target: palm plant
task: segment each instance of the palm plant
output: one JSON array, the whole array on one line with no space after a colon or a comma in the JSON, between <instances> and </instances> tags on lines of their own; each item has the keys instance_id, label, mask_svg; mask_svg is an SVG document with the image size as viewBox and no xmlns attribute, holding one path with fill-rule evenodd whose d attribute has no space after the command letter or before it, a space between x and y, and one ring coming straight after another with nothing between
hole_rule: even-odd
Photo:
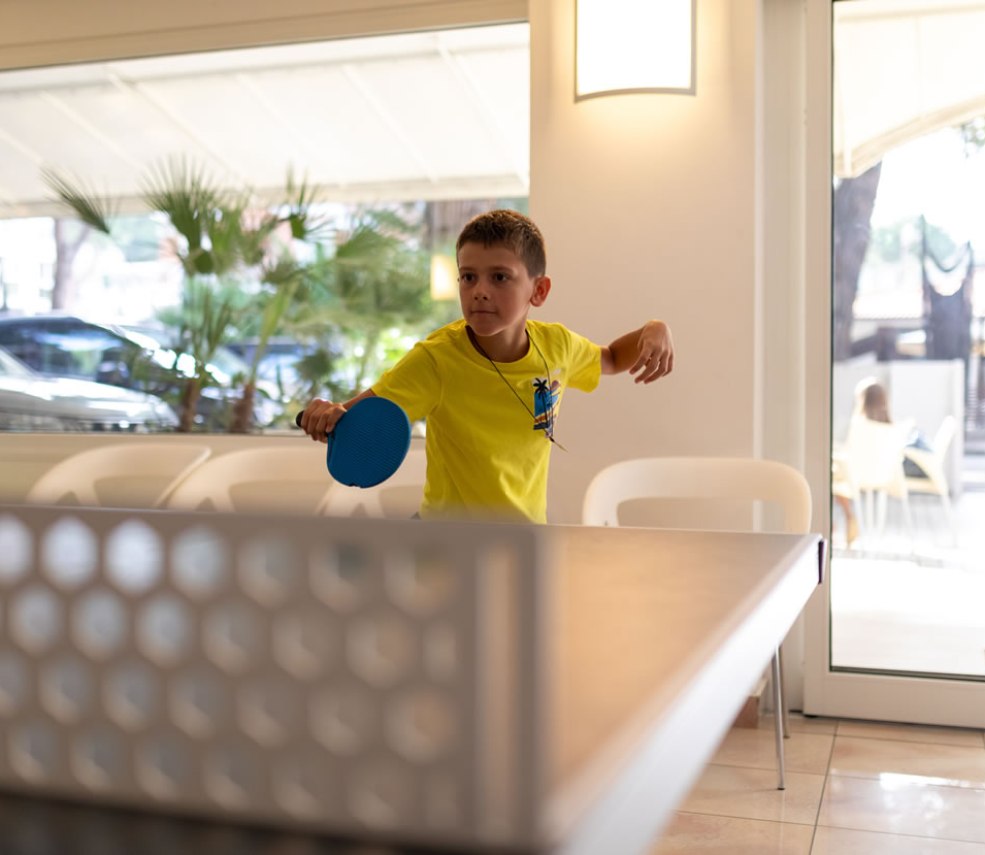
<instances>
[{"instance_id":1,"label":"palm plant","mask_svg":"<svg viewBox=\"0 0 985 855\"><path fill-rule=\"evenodd\" d=\"M207 369L221 344L225 341L244 302L244 297L236 282L223 278L213 281L201 275L187 277L183 290L181 304L173 309L161 311L159 318L177 332L177 347L192 356L194 361L194 374L185 380L179 405L181 431L189 431L193 428L202 389L214 380Z\"/></svg>"},{"instance_id":2,"label":"palm plant","mask_svg":"<svg viewBox=\"0 0 985 855\"><path fill-rule=\"evenodd\" d=\"M316 342L318 346L295 366L308 387L302 394L315 394L326 387L334 398L350 397L406 351L406 338L413 338L431 329L441 318L442 307L435 307L429 296L429 254L412 246L413 227L389 211L370 210L361 212L349 234L337 244L334 254L318 257L306 271L307 299L301 310L287 313L284 327L299 338Z\"/></svg>"},{"instance_id":3,"label":"palm plant","mask_svg":"<svg viewBox=\"0 0 985 855\"><path fill-rule=\"evenodd\" d=\"M296 262L290 252L290 241L315 239L326 225L311 212L316 193L306 182L297 183L289 171L283 204L273 211L251 208L248 191L236 195L222 189L201 166L179 156L153 167L145 180L144 200L150 209L165 214L175 231L174 254L185 276L181 307L165 316L175 326L196 367L181 396L180 430L192 430L202 387L211 380L206 367L221 343L228 338L236 319L237 292L244 286L258 288L267 292L259 326L260 339L229 428L240 433L252 429L257 369L267 344L304 278L304 266ZM59 199L71 208L82 222L112 237L113 213L107 201L80 184L48 169L42 175ZM280 230L286 231L286 239L276 239Z\"/></svg>"},{"instance_id":4,"label":"palm plant","mask_svg":"<svg viewBox=\"0 0 985 855\"><path fill-rule=\"evenodd\" d=\"M256 343L248 374L244 381L241 397L234 409L230 432L247 433L252 427L259 366L272 336L278 331L285 313L305 289L308 282L308 265L299 263L291 251L291 241L313 242L326 234L329 220L318 216L312 211L317 202L315 193L305 180L297 184L289 171L286 187L287 202L265 221L272 237L280 227L285 226L289 239L273 248L267 238L253 244L250 259L260 266L259 282L263 291Z\"/></svg>"}]
</instances>

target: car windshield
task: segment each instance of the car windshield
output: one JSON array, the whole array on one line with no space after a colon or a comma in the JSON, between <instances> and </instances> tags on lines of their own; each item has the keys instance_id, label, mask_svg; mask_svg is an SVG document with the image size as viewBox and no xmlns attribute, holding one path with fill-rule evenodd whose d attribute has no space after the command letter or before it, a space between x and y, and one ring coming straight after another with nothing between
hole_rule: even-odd
<instances>
[{"instance_id":1,"label":"car windshield","mask_svg":"<svg viewBox=\"0 0 985 855\"><path fill-rule=\"evenodd\" d=\"M0 375L5 376L32 378L38 376L29 367L25 365L4 349L0 347Z\"/></svg>"},{"instance_id":2,"label":"car windshield","mask_svg":"<svg viewBox=\"0 0 985 855\"><path fill-rule=\"evenodd\" d=\"M149 350L158 350L163 352L164 359L157 355L155 359L166 367L174 366L187 375L194 373L194 358L189 354L183 353L175 360L172 338L168 331L159 327L132 325L121 325L128 338L135 343ZM246 375L249 371L249 365L234 352L223 346L218 346L210 362L210 371L216 369L226 375L225 381L229 382L238 375Z\"/></svg>"},{"instance_id":3,"label":"car windshield","mask_svg":"<svg viewBox=\"0 0 985 855\"><path fill-rule=\"evenodd\" d=\"M222 371L226 373L231 377L241 374L246 375L249 371L249 367L248 363L231 350L223 346L219 346L216 350L213 356L212 362Z\"/></svg>"}]
</instances>

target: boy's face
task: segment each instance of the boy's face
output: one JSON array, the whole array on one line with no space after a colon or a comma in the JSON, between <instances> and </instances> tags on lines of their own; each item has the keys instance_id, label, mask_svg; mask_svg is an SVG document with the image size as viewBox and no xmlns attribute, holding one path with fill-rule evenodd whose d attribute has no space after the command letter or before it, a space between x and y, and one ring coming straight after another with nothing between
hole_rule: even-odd
<instances>
[{"instance_id":1,"label":"boy's face","mask_svg":"<svg viewBox=\"0 0 985 855\"><path fill-rule=\"evenodd\" d=\"M485 246L479 243L465 243L458 252L459 282L460 300L463 316L477 336L488 337L503 332L512 332L524 325L530 306L538 306L543 303L550 288L550 279L545 276L532 277L521 259L510 249L503 245Z\"/></svg>"}]
</instances>

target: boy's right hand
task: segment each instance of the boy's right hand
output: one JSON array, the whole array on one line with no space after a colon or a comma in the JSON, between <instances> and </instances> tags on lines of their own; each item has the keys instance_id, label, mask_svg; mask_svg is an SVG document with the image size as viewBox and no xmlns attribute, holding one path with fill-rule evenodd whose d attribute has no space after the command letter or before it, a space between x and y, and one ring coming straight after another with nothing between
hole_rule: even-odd
<instances>
[{"instance_id":1,"label":"boy's right hand","mask_svg":"<svg viewBox=\"0 0 985 855\"><path fill-rule=\"evenodd\" d=\"M339 420L347 411L345 406L325 399L314 398L305 408L300 417L299 427L315 441L327 442L327 434L332 431Z\"/></svg>"}]
</instances>

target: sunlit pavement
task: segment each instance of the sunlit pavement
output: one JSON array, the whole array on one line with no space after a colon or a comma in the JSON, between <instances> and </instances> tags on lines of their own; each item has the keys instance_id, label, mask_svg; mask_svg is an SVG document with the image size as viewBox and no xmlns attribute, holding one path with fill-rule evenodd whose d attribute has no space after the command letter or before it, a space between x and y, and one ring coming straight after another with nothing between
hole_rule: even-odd
<instances>
[{"instance_id":1,"label":"sunlit pavement","mask_svg":"<svg viewBox=\"0 0 985 855\"><path fill-rule=\"evenodd\" d=\"M985 479L979 484L981 458L976 457L967 471L966 488L954 505L954 526L950 528L939 498L927 495L910 495L911 527L906 527L899 502L891 500L884 533L863 532L848 550L841 531L834 533L831 575L832 661L835 666L985 676Z\"/></svg>"}]
</instances>

